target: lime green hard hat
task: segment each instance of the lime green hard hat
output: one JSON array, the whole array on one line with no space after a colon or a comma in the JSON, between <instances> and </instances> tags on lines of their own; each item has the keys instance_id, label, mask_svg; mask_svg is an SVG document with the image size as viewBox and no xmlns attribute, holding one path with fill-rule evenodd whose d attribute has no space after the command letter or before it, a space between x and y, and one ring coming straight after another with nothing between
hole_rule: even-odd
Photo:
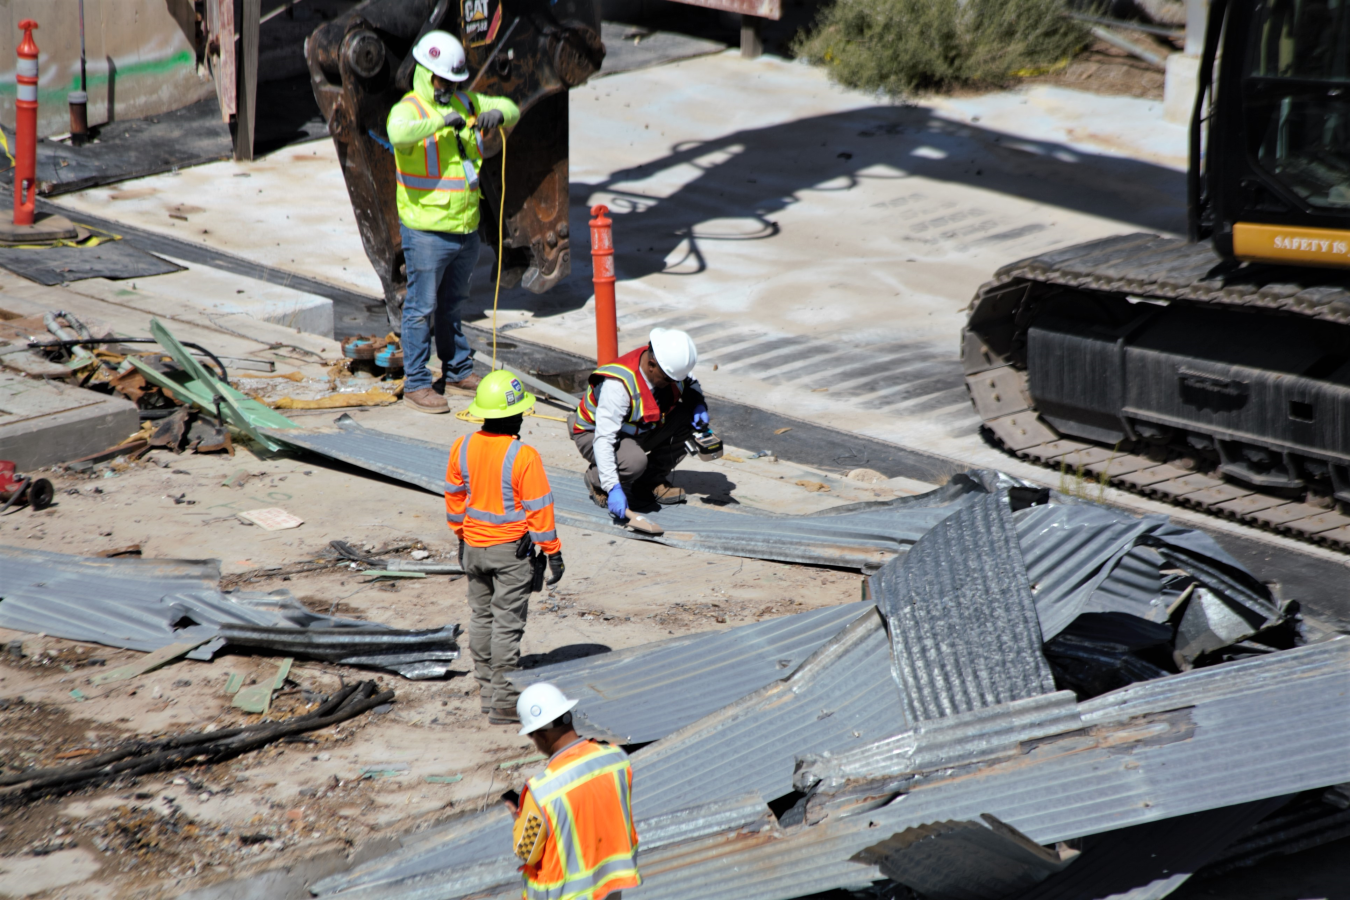
<instances>
[{"instance_id":1,"label":"lime green hard hat","mask_svg":"<svg viewBox=\"0 0 1350 900\"><path fill-rule=\"evenodd\" d=\"M521 381L508 371L498 369L483 378L476 391L475 398L467 411L469 415L485 419L504 418L523 413L533 407L536 400L535 396L525 391Z\"/></svg>"}]
</instances>

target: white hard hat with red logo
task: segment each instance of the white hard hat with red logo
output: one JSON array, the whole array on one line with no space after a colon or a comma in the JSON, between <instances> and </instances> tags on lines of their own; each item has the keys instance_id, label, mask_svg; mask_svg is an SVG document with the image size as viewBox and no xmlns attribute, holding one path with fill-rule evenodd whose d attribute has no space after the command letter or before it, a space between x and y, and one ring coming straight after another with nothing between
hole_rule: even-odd
<instances>
[{"instance_id":1,"label":"white hard hat with red logo","mask_svg":"<svg viewBox=\"0 0 1350 900\"><path fill-rule=\"evenodd\" d=\"M523 736L548 726L575 707L578 701L568 699L555 685L545 682L539 682L526 687L519 696L517 702L517 712L522 725L519 734Z\"/></svg>"},{"instance_id":2,"label":"white hard hat with red logo","mask_svg":"<svg viewBox=\"0 0 1350 900\"><path fill-rule=\"evenodd\" d=\"M469 77L464 49L458 40L446 31L436 30L425 34L415 45L412 52L414 59L434 74L455 82L461 82Z\"/></svg>"}]
</instances>

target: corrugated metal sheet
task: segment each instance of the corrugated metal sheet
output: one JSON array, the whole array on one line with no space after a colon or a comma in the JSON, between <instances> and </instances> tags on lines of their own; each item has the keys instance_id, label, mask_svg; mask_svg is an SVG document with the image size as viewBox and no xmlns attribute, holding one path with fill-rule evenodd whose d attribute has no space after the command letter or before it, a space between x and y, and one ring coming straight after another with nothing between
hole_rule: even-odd
<instances>
[{"instance_id":1,"label":"corrugated metal sheet","mask_svg":"<svg viewBox=\"0 0 1350 900\"><path fill-rule=\"evenodd\" d=\"M804 748L814 752L840 751L904 728L897 687L893 678L887 637L879 614L870 609L825 644L786 677L633 754L634 815L645 843L647 823L697 821L697 809L726 802L748 814L754 803L743 798L747 791L770 800L791 793L795 751ZM509 848L509 824L504 814L490 813L470 819L436 840L315 885L320 894L337 893L342 897L420 897L421 887L440 883L443 897L461 897L481 888L481 881L460 881L479 878L488 867ZM697 835L683 834L679 840L690 840ZM776 829L766 824L765 836Z\"/></svg>"},{"instance_id":2,"label":"corrugated metal sheet","mask_svg":"<svg viewBox=\"0 0 1350 900\"><path fill-rule=\"evenodd\" d=\"M791 793L795 756L804 753L841 752L907 728L891 665L888 640L880 615L870 611L845 628L789 675L633 754L635 815L641 817L660 815L753 789L768 801Z\"/></svg>"},{"instance_id":3,"label":"corrugated metal sheet","mask_svg":"<svg viewBox=\"0 0 1350 900\"><path fill-rule=\"evenodd\" d=\"M871 581L871 592L888 621L907 719L914 723L1053 692L1055 682L1043 653L1040 626L1005 492L981 495L939 523L904 556L887 564Z\"/></svg>"},{"instance_id":4,"label":"corrugated metal sheet","mask_svg":"<svg viewBox=\"0 0 1350 900\"><path fill-rule=\"evenodd\" d=\"M1179 566L1216 591L1272 622L1280 616L1268 590L1206 534L1172 524L1163 516L1136 517L1119 510L1055 495L1054 503L1023 509L1014 514L1018 539L1031 583L1044 638L1050 641L1082 612L1123 612L1158 622L1164 618L1171 597L1163 594L1159 568Z\"/></svg>"},{"instance_id":5,"label":"corrugated metal sheet","mask_svg":"<svg viewBox=\"0 0 1350 900\"><path fill-rule=\"evenodd\" d=\"M1055 874L1025 892L1005 900L1160 900L1170 894L1257 822L1286 803L1288 798L1280 797L1171 818L1085 838L1080 855L1067 870Z\"/></svg>"},{"instance_id":6,"label":"corrugated metal sheet","mask_svg":"<svg viewBox=\"0 0 1350 900\"><path fill-rule=\"evenodd\" d=\"M1233 663L1122 689L1123 707L1109 694L1083 705L1083 719L1095 727L1056 739L1029 740L1020 754L988 764L942 770L879 798L880 808L855 807L859 815L821 808L818 824L785 829L772 841L729 841L716 852L699 858L691 854L652 874L641 889L643 900L698 897L702 900L780 900L879 878L877 868L846 861L887 834L943 819L972 819L987 811L1041 844L1293 793L1346 780L1350 765L1350 640L1340 640L1250 661ZM1166 726L1167 712L1192 724L1189 732ZM1000 717L999 707L983 711L992 722Z\"/></svg>"},{"instance_id":7,"label":"corrugated metal sheet","mask_svg":"<svg viewBox=\"0 0 1350 900\"><path fill-rule=\"evenodd\" d=\"M807 516L778 516L685 504L662 508L648 516L667 530L659 539L641 535L613 524L608 514L593 503L579 473L553 470L551 481L557 519L563 523L638 540L653 540L671 546L722 554L791 562L862 568L874 568L906 550L937 522L997 481L997 474L976 472L956 476L949 484L926 494L886 502L857 504ZM443 491L448 447L365 428L344 414L333 426L319 429L268 430L268 434L277 440L394 478L438 494Z\"/></svg>"},{"instance_id":8,"label":"corrugated metal sheet","mask_svg":"<svg viewBox=\"0 0 1350 900\"><path fill-rule=\"evenodd\" d=\"M540 681L552 682L578 703L576 711L580 733L624 744L643 743L662 738L790 673L845 626L874 607L872 603L855 603L769 619L716 632L697 634L515 673L510 679L520 687Z\"/></svg>"},{"instance_id":9,"label":"corrugated metal sheet","mask_svg":"<svg viewBox=\"0 0 1350 900\"><path fill-rule=\"evenodd\" d=\"M0 627L146 652L177 642L205 640L188 657L208 660L228 642L394 671L410 678L442 677L458 654L457 625L425 632L405 631L361 620L333 617L311 612L287 592L225 594L217 589L219 561L94 558L0 546Z\"/></svg>"}]
</instances>

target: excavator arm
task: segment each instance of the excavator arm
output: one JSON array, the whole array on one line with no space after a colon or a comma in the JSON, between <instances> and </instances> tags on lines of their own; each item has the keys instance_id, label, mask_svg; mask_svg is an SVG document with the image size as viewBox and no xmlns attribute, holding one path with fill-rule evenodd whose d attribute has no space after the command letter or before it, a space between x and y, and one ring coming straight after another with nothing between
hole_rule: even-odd
<instances>
[{"instance_id":1,"label":"excavator arm","mask_svg":"<svg viewBox=\"0 0 1350 900\"><path fill-rule=\"evenodd\" d=\"M414 65L410 48L428 31L439 29L455 34L464 45L473 76L466 86L474 92L509 97L523 113L507 142L505 204L501 204L501 159L496 156L483 166L481 234L495 250L499 217L503 222L502 285L521 284L536 294L549 290L570 272L568 180L568 89L583 83L600 68L605 52L600 36L600 10L594 0L370 0L316 30L306 42L306 55L316 98L335 143L365 250L381 280L391 327L398 331L407 280L396 207L394 158L385 130L390 109L410 90Z\"/></svg>"}]
</instances>

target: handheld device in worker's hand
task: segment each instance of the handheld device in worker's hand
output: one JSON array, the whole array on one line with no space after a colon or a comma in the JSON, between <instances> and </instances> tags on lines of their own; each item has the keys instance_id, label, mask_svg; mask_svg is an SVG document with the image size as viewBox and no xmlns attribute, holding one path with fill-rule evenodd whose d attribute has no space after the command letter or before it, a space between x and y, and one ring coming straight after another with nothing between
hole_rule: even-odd
<instances>
[{"instance_id":1,"label":"handheld device in worker's hand","mask_svg":"<svg viewBox=\"0 0 1350 900\"><path fill-rule=\"evenodd\" d=\"M686 441L686 448L690 455L697 455L702 461L711 461L722 457L723 453L722 439L709 429L695 431L692 437Z\"/></svg>"}]
</instances>

